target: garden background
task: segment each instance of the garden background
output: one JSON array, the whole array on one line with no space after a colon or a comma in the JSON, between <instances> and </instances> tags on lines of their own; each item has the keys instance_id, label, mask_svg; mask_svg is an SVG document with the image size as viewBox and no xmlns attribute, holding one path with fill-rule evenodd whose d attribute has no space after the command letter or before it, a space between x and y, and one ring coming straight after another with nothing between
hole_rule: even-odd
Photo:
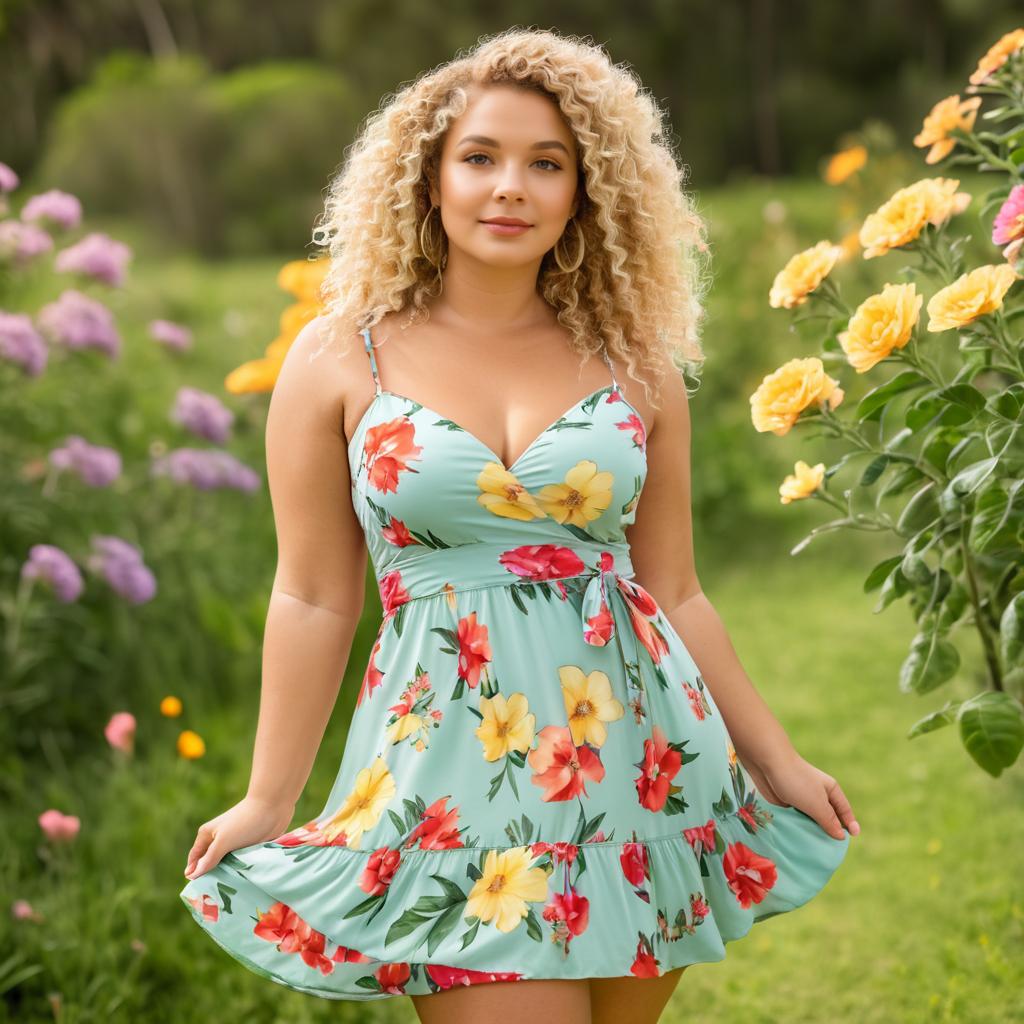
<instances>
[{"instance_id":1,"label":"garden background","mask_svg":"<svg viewBox=\"0 0 1024 1024\"><path fill-rule=\"evenodd\" d=\"M260 645L276 555L263 458L267 390L228 387L231 373L293 336L298 295L281 269L305 256L326 185L364 116L390 91L485 35L518 23L591 36L632 66L667 110L711 241L713 259L701 387L691 401L695 541L699 574L749 673L805 757L838 778L862 823L843 869L808 907L760 926L729 948L727 960L687 971L664 1021L1024 1021L1024 905L1021 765L985 772L952 728L907 735L916 721L985 687L984 650L969 628L956 635L960 664L939 687L899 686L916 623L908 603L863 588L872 567L904 550L885 530L835 530L790 553L831 511L823 500L780 501L779 486L798 460L831 464L847 449L839 439L796 429L779 438L753 429L749 397L776 367L821 349L821 326L768 304L774 278L793 255L825 238L846 247L832 275L850 306L899 276L901 253L864 261L855 242L860 224L901 186L942 174L978 198L996 182L978 166L929 166L914 139L935 103L959 92L991 44L1019 26L1011 2L970 0L844 4L726 0L635 5L416 3L129 0L8 0L0 5L0 160L21 179L5 196L13 219L29 197L57 188L81 200L82 222L52 235L58 251L97 231L127 246L131 258L73 286L113 313L105 344L54 346L45 369L0 358L0 803L4 836L0 858L0 1019L24 1021L413 1021L408 1000L337 1004L292 993L244 971L194 926L177 895L196 826L245 795L259 693ZM371 575L365 613L338 701L293 824L319 812L330 789L381 610ZM48 250L19 262L9 251L0 273L0 314L37 314L73 284ZM1001 262L988 213L976 199L958 218L967 267ZM58 545L82 566L82 590L69 578L30 585L23 569L35 544ZM884 378L829 364L851 406ZM863 148L866 162L842 175L831 157ZM860 468L831 482L833 495L856 485ZM118 455L75 452L73 435Z\"/></svg>"}]
</instances>

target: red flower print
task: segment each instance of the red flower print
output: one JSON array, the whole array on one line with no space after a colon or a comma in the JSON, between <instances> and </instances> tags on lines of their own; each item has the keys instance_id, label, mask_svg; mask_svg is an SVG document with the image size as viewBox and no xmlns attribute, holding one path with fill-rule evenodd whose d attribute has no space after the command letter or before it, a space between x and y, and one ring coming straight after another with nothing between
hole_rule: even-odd
<instances>
[{"instance_id":1,"label":"red flower print","mask_svg":"<svg viewBox=\"0 0 1024 1024\"><path fill-rule=\"evenodd\" d=\"M604 778L605 769L598 755L589 745L575 746L568 726L548 725L538 733L538 746L528 755L527 760L536 773L530 777L533 783L544 788L542 798L545 802L571 800L582 794L586 796L585 781L599 782Z\"/></svg>"},{"instance_id":2,"label":"red flower print","mask_svg":"<svg viewBox=\"0 0 1024 1024\"><path fill-rule=\"evenodd\" d=\"M551 853L555 864L564 863L570 865L574 862L578 849L578 845L565 842L548 843L548 842L539 841L531 844L531 852L534 857L539 857L546 853Z\"/></svg>"},{"instance_id":3,"label":"red flower print","mask_svg":"<svg viewBox=\"0 0 1024 1024\"><path fill-rule=\"evenodd\" d=\"M637 767L641 767L641 774L635 781L636 786L641 805L652 811L658 811L662 809L669 794L670 783L681 767L681 756L679 752L671 748L661 727L654 725L652 734L653 738L644 741L644 759Z\"/></svg>"},{"instance_id":4,"label":"red flower print","mask_svg":"<svg viewBox=\"0 0 1024 1024\"><path fill-rule=\"evenodd\" d=\"M600 612L593 616L589 616L586 620L588 628L583 631L585 642L595 646L605 646L612 636L614 628L614 619L607 603L602 603Z\"/></svg>"},{"instance_id":5,"label":"red flower print","mask_svg":"<svg viewBox=\"0 0 1024 1024\"><path fill-rule=\"evenodd\" d=\"M374 975L382 990L394 994L404 994L404 984L408 981L411 972L409 964L405 962L387 964L378 969Z\"/></svg>"},{"instance_id":6,"label":"red flower print","mask_svg":"<svg viewBox=\"0 0 1024 1024\"><path fill-rule=\"evenodd\" d=\"M372 958L361 952L352 948L339 945L331 957L331 960L342 963L367 963L372 961Z\"/></svg>"},{"instance_id":7,"label":"red flower print","mask_svg":"<svg viewBox=\"0 0 1024 1024\"><path fill-rule=\"evenodd\" d=\"M466 681L471 688L477 687L483 665L491 660L492 654L488 638L488 629L486 625L477 623L475 610L459 620L457 634L459 648L458 661L458 677Z\"/></svg>"},{"instance_id":8,"label":"red flower print","mask_svg":"<svg viewBox=\"0 0 1024 1024\"><path fill-rule=\"evenodd\" d=\"M543 918L554 925L554 938L563 943L563 949L567 953L571 939L586 930L589 922L589 900L578 893L574 887L567 885L567 893L554 893L544 908L542 914Z\"/></svg>"},{"instance_id":9,"label":"red flower print","mask_svg":"<svg viewBox=\"0 0 1024 1024\"><path fill-rule=\"evenodd\" d=\"M630 969L631 973L638 977L651 978L660 976L659 967L659 962L654 956L649 943L641 937L638 942L635 959Z\"/></svg>"},{"instance_id":10,"label":"red flower print","mask_svg":"<svg viewBox=\"0 0 1024 1024\"><path fill-rule=\"evenodd\" d=\"M775 885L777 878L777 870L773 861L758 854L742 842L736 842L729 845L723 858L723 868L729 885L741 906L746 910L752 903L760 903L767 892Z\"/></svg>"},{"instance_id":11,"label":"red flower print","mask_svg":"<svg viewBox=\"0 0 1024 1024\"><path fill-rule=\"evenodd\" d=\"M687 695L692 712L698 720L704 720L706 716L704 708L703 696L696 690L684 681L682 685L684 691Z\"/></svg>"},{"instance_id":12,"label":"red flower print","mask_svg":"<svg viewBox=\"0 0 1024 1024\"><path fill-rule=\"evenodd\" d=\"M421 823L414 828L405 843L406 848L413 846L419 840L421 849L434 850L457 848L464 845L457 830L458 820L458 808L446 809L445 805L448 795L437 800L424 810Z\"/></svg>"},{"instance_id":13,"label":"red flower print","mask_svg":"<svg viewBox=\"0 0 1024 1024\"><path fill-rule=\"evenodd\" d=\"M314 819L304 825L285 834L273 840L275 844L287 847L310 846L347 846L347 835L343 832L338 833L335 837L330 839L320 830L318 822Z\"/></svg>"},{"instance_id":14,"label":"red flower print","mask_svg":"<svg viewBox=\"0 0 1024 1024\"><path fill-rule=\"evenodd\" d=\"M620 421L615 424L618 429L632 432L632 439L635 445L642 450L645 450L646 440L646 428L641 418L635 412L630 414L625 421Z\"/></svg>"},{"instance_id":15,"label":"red flower print","mask_svg":"<svg viewBox=\"0 0 1024 1024\"><path fill-rule=\"evenodd\" d=\"M399 849L390 849L386 846L373 851L359 879L360 888L371 895L379 895L387 889L393 879L394 875L401 863Z\"/></svg>"},{"instance_id":16,"label":"red flower print","mask_svg":"<svg viewBox=\"0 0 1024 1024\"><path fill-rule=\"evenodd\" d=\"M424 965L425 972L429 978L437 984L440 989L448 989L456 985L468 986L475 984L497 981L516 981L521 980L523 974L516 972L488 972L428 963Z\"/></svg>"},{"instance_id":17,"label":"red flower print","mask_svg":"<svg viewBox=\"0 0 1024 1024\"><path fill-rule=\"evenodd\" d=\"M403 604L410 600L410 595L401 584L401 574L399 570L394 570L379 578L379 589L385 618L390 617Z\"/></svg>"},{"instance_id":18,"label":"red flower print","mask_svg":"<svg viewBox=\"0 0 1024 1024\"><path fill-rule=\"evenodd\" d=\"M737 814L750 828L753 833L759 828L759 824L755 816L756 805L754 797L751 797L748 802L738 807Z\"/></svg>"},{"instance_id":19,"label":"red flower print","mask_svg":"<svg viewBox=\"0 0 1024 1024\"><path fill-rule=\"evenodd\" d=\"M577 553L569 548L554 544L542 544L540 545L523 545L504 552L499 556L498 562L511 572L523 578L534 581L552 580L577 575L584 571L585 565Z\"/></svg>"},{"instance_id":20,"label":"red flower print","mask_svg":"<svg viewBox=\"0 0 1024 1024\"><path fill-rule=\"evenodd\" d=\"M684 837L689 843L698 857L704 852L713 851L716 845L715 832L715 823L713 818L709 818L705 825L684 829L682 833Z\"/></svg>"},{"instance_id":21,"label":"red flower print","mask_svg":"<svg viewBox=\"0 0 1024 1024\"><path fill-rule=\"evenodd\" d=\"M648 876L648 858L646 846L638 842L628 842L623 845L620 855L620 861L625 877L635 887L640 887Z\"/></svg>"},{"instance_id":22,"label":"red flower print","mask_svg":"<svg viewBox=\"0 0 1024 1024\"><path fill-rule=\"evenodd\" d=\"M325 936L314 929L285 904L277 901L266 913L260 914L253 933L259 937L276 943L279 951L285 953L297 953L308 966L316 968L326 975L333 971L333 962L324 955Z\"/></svg>"},{"instance_id":23,"label":"red flower print","mask_svg":"<svg viewBox=\"0 0 1024 1024\"><path fill-rule=\"evenodd\" d=\"M397 491L399 473L410 469L408 462L419 457L423 447L414 444L415 428L409 418L403 415L370 428L366 433L364 448L366 456L367 478L369 484L382 493Z\"/></svg>"},{"instance_id":24,"label":"red flower print","mask_svg":"<svg viewBox=\"0 0 1024 1024\"><path fill-rule=\"evenodd\" d=\"M212 923L217 921L219 916L219 905L211 899L209 895L204 893L200 898L195 898L187 897L188 901L194 908L198 912L203 916L204 920Z\"/></svg>"},{"instance_id":25,"label":"red flower print","mask_svg":"<svg viewBox=\"0 0 1024 1024\"><path fill-rule=\"evenodd\" d=\"M603 830L599 829L592 837L585 841L587 843L602 842L606 842L607 838Z\"/></svg>"},{"instance_id":26,"label":"red flower print","mask_svg":"<svg viewBox=\"0 0 1024 1024\"><path fill-rule=\"evenodd\" d=\"M645 615L655 612L643 612L627 589L625 593L627 598L627 607L634 632L651 657L652 661L656 664L660 664L661 660L669 650L668 644L660 630Z\"/></svg>"},{"instance_id":27,"label":"red flower print","mask_svg":"<svg viewBox=\"0 0 1024 1024\"><path fill-rule=\"evenodd\" d=\"M381 639L379 635L373 647L357 698L356 703L357 708L364 698L372 693L373 689L380 685L384 677L384 673L375 666L375 658L381 647Z\"/></svg>"},{"instance_id":28,"label":"red flower print","mask_svg":"<svg viewBox=\"0 0 1024 1024\"><path fill-rule=\"evenodd\" d=\"M397 547L403 547L421 543L412 536L403 521L391 515L390 525L381 529L380 534L384 540Z\"/></svg>"},{"instance_id":29,"label":"red flower print","mask_svg":"<svg viewBox=\"0 0 1024 1024\"><path fill-rule=\"evenodd\" d=\"M700 921L710 913L710 907L701 894L692 894L690 898L690 904L691 914L695 921Z\"/></svg>"}]
</instances>

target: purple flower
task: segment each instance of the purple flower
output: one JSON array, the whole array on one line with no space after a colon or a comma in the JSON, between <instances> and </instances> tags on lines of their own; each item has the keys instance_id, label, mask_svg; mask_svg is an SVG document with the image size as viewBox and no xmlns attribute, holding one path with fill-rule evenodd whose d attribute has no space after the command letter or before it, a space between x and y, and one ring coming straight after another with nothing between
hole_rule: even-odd
<instances>
[{"instance_id":1,"label":"purple flower","mask_svg":"<svg viewBox=\"0 0 1024 1024\"><path fill-rule=\"evenodd\" d=\"M38 256L53 249L53 240L47 232L37 226L14 220L0 221L0 259L10 259L18 265L23 265Z\"/></svg>"},{"instance_id":2,"label":"purple flower","mask_svg":"<svg viewBox=\"0 0 1024 1024\"><path fill-rule=\"evenodd\" d=\"M31 319L27 314L0 312L0 357L21 366L28 376L38 376L46 366L48 355L48 349L42 337L36 330Z\"/></svg>"},{"instance_id":3,"label":"purple flower","mask_svg":"<svg viewBox=\"0 0 1024 1024\"><path fill-rule=\"evenodd\" d=\"M78 475L83 482L92 487L105 487L115 480L121 475L122 463L120 454L114 448L92 445L77 435L70 435L63 446L52 450L49 455L49 460L52 465L61 470L70 469Z\"/></svg>"},{"instance_id":4,"label":"purple flower","mask_svg":"<svg viewBox=\"0 0 1024 1024\"><path fill-rule=\"evenodd\" d=\"M20 182L18 175L6 164L0 162L0 193L8 193L16 189Z\"/></svg>"},{"instance_id":5,"label":"purple flower","mask_svg":"<svg viewBox=\"0 0 1024 1024\"><path fill-rule=\"evenodd\" d=\"M150 569L144 564L140 549L119 537L106 535L94 535L91 539L94 551L88 561L89 569L102 575L114 591L134 605L148 602L156 594L156 580Z\"/></svg>"},{"instance_id":6,"label":"purple flower","mask_svg":"<svg viewBox=\"0 0 1024 1024\"><path fill-rule=\"evenodd\" d=\"M113 359L120 356L121 340L111 312L106 306L74 289L68 289L63 292L57 300L43 307L37 318L40 326L52 339L72 349L95 348L105 352Z\"/></svg>"},{"instance_id":7,"label":"purple flower","mask_svg":"<svg viewBox=\"0 0 1024 1024\"><path fill-rule=\"evenodd\" d=\"M77 197L61 190L53 189L29 198L20 212L23 223L44 219L63 229L76 228L82 219L82 206Z\"/></svg>"},{"instance_id":8,"label":"purple flower","mask_svg":"<svg viewBox=\"0 0 1024 1024\"><path fill-rule=\"evenodd\" d=\"M30 547L29 557L21 567L21 577L31 579L40 580L51 586L58 600L64 603L74 602L80 595L84 586L82 576L75 562L61 548L48 544L37 544Z\"/></svg>"},{"instance_id":9,"label":"purple flower","mask_svg":"<svg viewBox=\"0 0 1024 1024\"><path fill-rule=\"evenodd\" d=\"M199 437L221 444L225 443L228 438L235 415L220 402L216 396L188 386L179 389L170 416L173 421L183 426Z\"/></svg>"},{"instance_id":10,"label":"purple flower","mask_svg":"<svg viewBox=\"0 0 1024 1024\"><path fill-rule=\"evenodd\" d=\"M257 473L225 451L188 448L178 448L153 461L151 470L152 476L166 476L178 483L188 484L200 490L212 490L218 488L230 488L250 493L260 487L261 479Z\"/></svg>"},{"instance_id":11,"label":"purple flower","mask_svg":"<svg viewBox=\"0 0 1024 1024\"><path fill-rule=\"evenodd\" d=\"M123 243L119 242L100 232L93 232L57 255L54 268L59 272L80 273L97 279L113 286L120 286L123 282L127 263L132 257L131 249Z\"/></svg>"},{"instance_id":12,"label":"purple flower","mask_svg":"<svg viewBox=\"0 0 1024 1024\"><path fill-rule=\"evenodd\" d=\"M149 331L152 338L170 348L180 351L184 351L192 347L193 336L191 330L184 326L167 320L158 319L150 322Z\"/></svg>"}]
</instances>

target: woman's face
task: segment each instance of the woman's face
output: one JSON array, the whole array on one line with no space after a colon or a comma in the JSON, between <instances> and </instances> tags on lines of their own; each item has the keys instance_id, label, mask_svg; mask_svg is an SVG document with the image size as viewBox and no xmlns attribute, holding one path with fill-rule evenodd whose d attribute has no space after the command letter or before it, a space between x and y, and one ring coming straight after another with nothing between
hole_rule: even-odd
<instances>
[{"instance_id":1,"label":"woman's face","mask_svg":"<svg viewBox=\"0 0 1024 1024\"><path fill-rule=\"evenodd\" d=\"M449 258L460 252L485 264L509 268L539 263L545 253L555 245L576 208L578 173L574 138L554 102L538 94L507 86L491 86L479 93L449 129L443 143L439 169L440 189L431 188L431 201L440 206L442 223L449 242ZM512 234L488 226L484 221L500 217L522 219L529 226Z\"/></svg>"}]
</instances>

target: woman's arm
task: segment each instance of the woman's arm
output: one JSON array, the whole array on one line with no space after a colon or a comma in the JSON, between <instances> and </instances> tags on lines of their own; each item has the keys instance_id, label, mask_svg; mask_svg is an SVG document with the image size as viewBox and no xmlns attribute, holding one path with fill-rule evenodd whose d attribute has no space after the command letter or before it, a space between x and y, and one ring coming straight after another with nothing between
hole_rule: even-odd
<instances>
[{"instance_id":1,"label":"woman's arm","mask_svg":"<svg viewBox=\"0 0 1024 1024\"><path fill-rule=\"evenodd\" d=\"M841 839L843 823L859 832L851 808L835 779L804 761L744 670L720 617L702 590L695 568L692 535L690 456L691 432L687 394L680 373L669 365L662 394L662 404L647 443L648 473L634 523L627 530L636 580L653 596L689 651L720 712L739 757L764 796L779 803L791 803L817 820L825 830Z\"/></svg>"},{"instance_id":2,"label":"woman's arm","mask_svg":"<svg viewBox=\"0 0 1024 1024\"><path fill-rule=\"evenodd\" d=\"M314 320L300 332L287 354L271 398L266 429L266 458L277 539L277 566L264 631L261 694L250 781L245 799L201 827L188 861L201 875L231 850L275 837L287 827L308 777L337 696L364 601L367 554L364 535L352 506L347 449L342 430L340 392L341 364L329 350L310 363L309 355L320 347L320 320Z\"/></svg>"}]
</instances>

